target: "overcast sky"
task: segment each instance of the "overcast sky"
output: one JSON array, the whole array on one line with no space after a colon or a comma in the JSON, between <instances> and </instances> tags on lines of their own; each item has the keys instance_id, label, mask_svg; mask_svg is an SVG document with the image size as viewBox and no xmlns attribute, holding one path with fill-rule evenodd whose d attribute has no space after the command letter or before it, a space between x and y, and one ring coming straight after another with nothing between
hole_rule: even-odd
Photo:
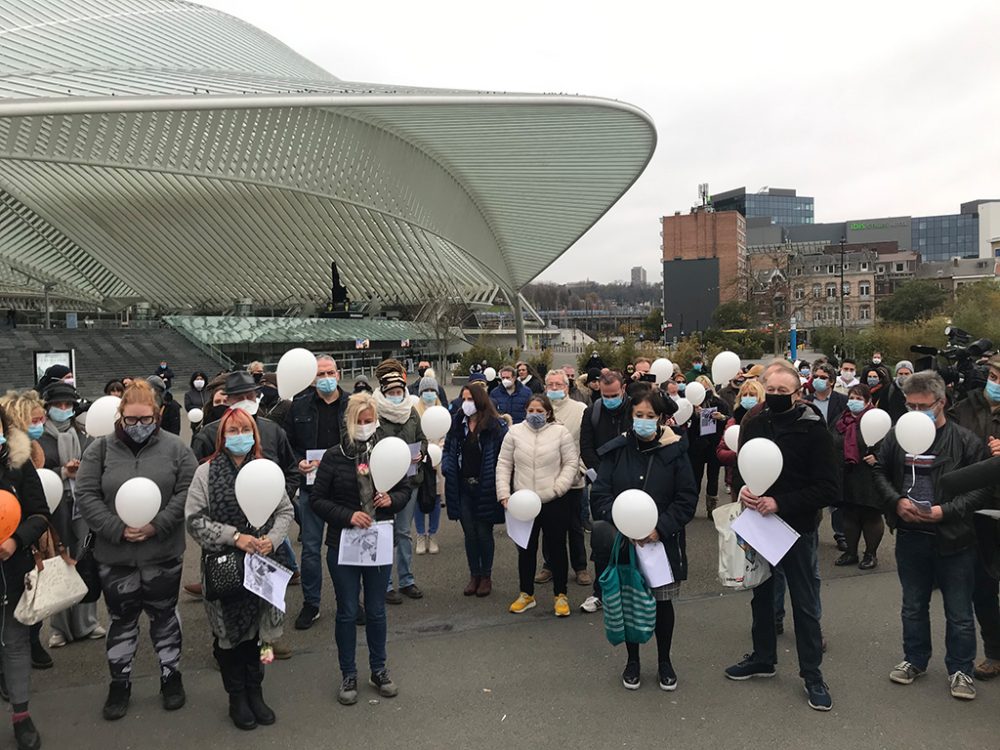
<instances>
[{"instance_id":1,"label":"overcast sky","mask_svg":"<svg viewBox=\"0 0 1000 750\"><path fill-rule=\"evenodd\" d=\"M696 203L698 182L709 182L711 193L745 185L752 192L764 186L793 188L815 198L816 222L885 216L956 214L962 201L1000 196L1000 3L996 0L937 2L872 1L814 4L799 0L755 2L524 2L487 3L444 1L201 0L266 30L340 79L485 90L580 93L623 100L647 110L657 125L659 142L654 157L641 178L616 206L540 278L552 281L627 279L631 265L645 265L651 281L660 279L658 218Z\"/></svg>"}]
</instances>

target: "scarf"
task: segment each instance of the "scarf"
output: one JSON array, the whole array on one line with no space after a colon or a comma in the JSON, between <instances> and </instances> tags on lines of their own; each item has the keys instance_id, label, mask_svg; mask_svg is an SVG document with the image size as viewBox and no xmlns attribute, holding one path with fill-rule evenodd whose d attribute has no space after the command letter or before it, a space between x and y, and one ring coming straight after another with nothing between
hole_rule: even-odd
<instances>
[{"instance_id":1,"label":"scarf","mask_svg":"<svg viewBox=\"0 0 1000 750\"><path fill-rule=\"evenodd\" d=\"M345 456L354 460L361 510L373 518L375 517L374 497L376 492L370 471L370 457L377 438L375 436L367 441L352 441L345 436L341 448ZM363 471L361 467L365 467Z\"/></svg>"},{"instance_id":2,"label":"scarf","mask_svg":"<svg viewBox=\"0 0 1000 750\"><path fill-rule=\"evenodd\" d=\"M83 456L78 431L74 428L72 418L60 424L48 418L44 424L44 432L56 440L60 467L65 466L69 461L78 460ZM70 488L69 479L64 479L63 483L66 490Z\"/></svg>"},{"instance_id":3,"label":"scarf","mask_svg":"<svg viewBox=\"0 0 1000 750\"><path fill-rule=\"evenodd\" d=\"M390 402L380 391L376 391L373 395L376 402L377 412L379 419L384 419L395 424L404 424L409 420L416 403L419 399L411 394L407 395L402 403L397 405Z\"/></svg>"},{"instance_id":4,"label":"scarf","mask_svg":"<svg viewBox=\"0 0 1000 750\"><path fill-rule=\"evenodd\" d=\"M859 438L859 428L861 416L869 410L867 408L857 415L846 408L836 423L835 428L843 437L843 451L846 465L856 465L861 463L861 458Z\"/></svg>"}]
</instances>

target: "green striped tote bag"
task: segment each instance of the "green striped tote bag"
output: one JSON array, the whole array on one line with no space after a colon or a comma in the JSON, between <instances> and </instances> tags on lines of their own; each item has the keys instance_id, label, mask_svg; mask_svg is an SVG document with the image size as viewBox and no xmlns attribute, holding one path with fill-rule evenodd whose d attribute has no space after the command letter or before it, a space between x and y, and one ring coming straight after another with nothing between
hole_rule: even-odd
<instances>
[{"instance_id":1,"label":"green striped tote bag","mask_svg":"<svg viewBox=\"0 0 1000 750\"><path fill-rule=\"evenodd\" d=\"M649 590L637 565L633 544L624 541L629 550L628 563L620 563L620 552L624 537L618 532L613 545L609 564L600 577L606 638L613 646L623 642L646 643L654 633L656 618L656 602Z\"/></svg>"}]
</instances>

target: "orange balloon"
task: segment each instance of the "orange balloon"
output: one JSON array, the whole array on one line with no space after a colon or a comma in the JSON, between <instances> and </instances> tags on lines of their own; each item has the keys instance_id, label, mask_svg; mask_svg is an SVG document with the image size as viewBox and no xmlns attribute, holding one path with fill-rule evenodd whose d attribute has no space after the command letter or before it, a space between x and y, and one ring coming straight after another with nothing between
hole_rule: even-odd
<instances>
[{"instance_id":1,"label":"orange balloon","mask_svg":"<svg viewBox=\"0 0 1000 750\"><path fill-rule=\"evenodd\" d=\"M16 530L21 520L21 509L20 504L16 496L8 491L0 490L0 543L10 538Z\"/></svg>"}]
</instances>

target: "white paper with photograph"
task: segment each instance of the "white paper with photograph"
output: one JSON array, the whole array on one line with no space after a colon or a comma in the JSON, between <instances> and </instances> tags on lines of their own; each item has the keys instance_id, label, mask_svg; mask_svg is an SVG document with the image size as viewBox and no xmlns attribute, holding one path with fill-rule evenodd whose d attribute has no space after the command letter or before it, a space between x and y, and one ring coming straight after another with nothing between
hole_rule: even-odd
<instances>
[{"instance_id":1,"label":"white paper with photograph","mask_svg":"<svg viewBox=\"0 0 1000 750\"><path fill-rule=\"evenodd\" d=\"M731 524L731 529L772 565L777 565L796 541L800 535L778 516L773 514L763 516L755 510L747 508Z\"/></svg>"},{"instance_id":2,"label":"white paper with photograph","mask_svg":"<svg viewBox=\"0 0 1000 750\"><path fill-rule=\"evenodd\" d=\"M338 557L338 564L352 566L376 566L393 565L393 521L380 521L365 529L351 527L342 529Z\"/></svg>"},{"instance_id":3,"label":"white paper with photograph","mask_svg":"<svg viewBox=\"0 0 1000 750\"><path fill-rule=\"evenodd\" d=\"M641 545L635 545L638 564L648 586L652 588L668 585L674 582L674 576L664 546L660 541Z\"/></svg>"},{"instance_id":4,"label":"white paper with photograph","mask_svg":"<svg viewBox=\"0 0 1000 750\"><path fill-rule=\"evenodd\" d=\"M700 427L699 436L705 436L717 434L718 428L718 422L714 418L714 414L718 411L716 407L702 407L699 417L700 421Z\"/></svg>"},{"instance_id":5,"label":"white paper with photograph","mask_svg":"<svg viewBox=\"0 0 1000 750\"><path fill-rule=\"evenodd\" d=\"M326 452L326 449L318 449L314 450L307 450L305 456L305 460L312 462L313 461L322 461L323 457ZM318 468L306 475L306 482L307 486L314 485L318 471Z\"/></svg>"},{"instance_id":6,"label":"white paper with photograph","mask_svg":"<svg viewBox=\"0 0 1000 750\"><path fill-rule=\"evenodd\" d=\"M410 450L411 459L415 459L422 453L422 445L419 441L414 443L407 443ZM415 476L420 465L419 463L412 463L411 461L406 473L406 477L411 477Z\"/></svg>"},{"instance_id":7,"label":"white paper with photograph","mask_svg":"<svg viewBox=\"0 0 1000 750\"><path fill-rule=\"evenodd\" d=\"M288 583L292 576L293 572L272 559L254 553L245 555L243 587L285 613L285 596Z\"/></svg>"},{"instance_id":8,"label":"white paper with photograph","mask_svg":"<svg viewBox=\"0 0 1000 750\"><path fill-rule=\"evenodd\" d=\"M527 549L534 521L521 521L513 517L509 512L505 510L505 523L508 536L522 549Z\"/></svg>"}]
</instances>

